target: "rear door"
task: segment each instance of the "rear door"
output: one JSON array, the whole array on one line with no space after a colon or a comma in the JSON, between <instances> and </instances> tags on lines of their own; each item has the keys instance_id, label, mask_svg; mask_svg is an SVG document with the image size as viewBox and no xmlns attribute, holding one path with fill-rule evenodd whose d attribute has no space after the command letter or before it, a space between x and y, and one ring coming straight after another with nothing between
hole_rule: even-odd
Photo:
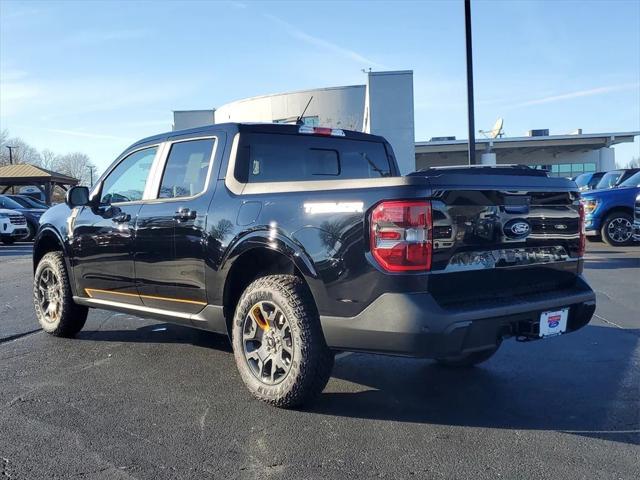
<instances>
[{"instance_id":1,"label":"rear door","mask_svg":"<svg viewBox=\"0 0 640 480\"><path fill-rule=\"evenodd\" d=\"M182 139L168 142L164 147L164 158L160 163L154 199L144 203L138 215L136 227L137 233L135 252L135 263L138 291L145 306L184 313L197 313L207 304L205 277L204 241L208 207L211 200L213 188L209 189L209 181L220 134L205 137Z\"/></svg>"}]
</instances>

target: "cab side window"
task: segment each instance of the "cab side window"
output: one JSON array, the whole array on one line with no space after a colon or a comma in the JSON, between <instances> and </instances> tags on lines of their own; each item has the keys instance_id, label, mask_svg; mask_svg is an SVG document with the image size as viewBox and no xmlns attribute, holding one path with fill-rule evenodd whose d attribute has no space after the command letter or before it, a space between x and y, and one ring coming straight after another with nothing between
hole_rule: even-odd
<instances>
[{"instance_id":1,"label":"cab side window","mask_svg":"<svg viewBox=\"0 0 640 480\"><path fill-rule=\"evenodd\" d=\"M193 140L177 142L172 145L166 163L162 178L158 198L172 198L189 197L199 194L204 190L212 155L215 139L207 139Z\"/></svg>"},{"instance_id":2,"label":"cab side window","mask_svg":"<svg viewBox=\"0 0 640 480\"><path fill-rule=\"evenodd\" d=\"M100 204L108 204L143 200L142 199L150 169L157 151L157 147L152 147L132 153L117 165L106 178L103 183Z\"/></svg>"}]
</instances>

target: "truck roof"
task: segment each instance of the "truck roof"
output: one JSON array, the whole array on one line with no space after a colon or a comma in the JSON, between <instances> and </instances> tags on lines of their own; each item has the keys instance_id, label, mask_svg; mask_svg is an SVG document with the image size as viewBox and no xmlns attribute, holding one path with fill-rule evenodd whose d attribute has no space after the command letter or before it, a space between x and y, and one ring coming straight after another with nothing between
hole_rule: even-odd
<instances>
[{"instance_id":1,"label":"truck roof","mask_svg":"<svg viewBox=\"0 0 640 480\"><path fill-rule=\"evenodd\" d=\"M198 127L190 129L179 130L162 133L141 139L130 146L127 150L135 146L152 142L162 141L167 138L182 137L197 134L205 134L217 132L223 130L231 134L238 132L270 133L275 134L298 134L301 126L294 124L258 123L247 122L243 123L229 122ZM385 138L380 136L351 130L340 129L345 133L345 138L357 140L380 142L386 142Z\"/></svg>"}]
</instances>

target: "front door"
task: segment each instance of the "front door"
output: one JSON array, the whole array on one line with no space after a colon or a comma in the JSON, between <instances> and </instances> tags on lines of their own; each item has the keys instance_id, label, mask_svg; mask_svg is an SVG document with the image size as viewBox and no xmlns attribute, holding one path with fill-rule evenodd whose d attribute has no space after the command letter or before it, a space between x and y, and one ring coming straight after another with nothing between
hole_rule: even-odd
<instances>
[{"instance_id":1,"label":"front door","mask_svg":"<svg viewBox=\"0 0 640 480\"><path fill-rule=\"evenodd\" d=\"M208 188L217 137L172 141L165 149L167 155L155 200L146 201L138 214L135 263L138 291L145 306L184 313L197 313L207 305L205 278L204 251L203 237L208 208L212 195L212 188Z\"/></svg>"},{"instance_id":2,"label":"front door","mask_svg":"<svg viewBox=\"0 0 640 480\"><path fill-rule=\"evenodd\" d=\"M124 157L103 180L96 194L100 198L95 206L88 206L80 208L76 215L71 215L71 241L77 289L79 295L101 300L138 305L142 305L135 283L134 248L136 220L141 207L148 176L157 152L157 145L135 151Z\"/></svg>"}]
</instances>

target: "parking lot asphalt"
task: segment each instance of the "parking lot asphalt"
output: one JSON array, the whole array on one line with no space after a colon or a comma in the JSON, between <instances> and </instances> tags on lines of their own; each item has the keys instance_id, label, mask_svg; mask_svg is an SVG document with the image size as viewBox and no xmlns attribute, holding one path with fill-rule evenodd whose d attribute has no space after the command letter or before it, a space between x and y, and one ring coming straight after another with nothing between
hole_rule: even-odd
<instances>
[{"instance_id":1,"label":"parking lot asphalt","mask_svg":"<svg viewBox=\"0 0 640 480\"><path fill-rule=\"evenodd\" d=\"M575 478L640 479L640 247L617 249L589 243L585 274L599 297L595 319L581 331L562 337L527 343L506 342L493 358L475 369L456 371L440 368L430 361L357 354L339 355L331 380L317 403L300 411L277 410L252 399L239 378L228 341L222 336L106 311L92 311L83 331L74 339L56 339L40 331L32 309L30 244L0 247L0 478L214 478L235 479L272 478L349 479L364 478Z\"/></svg>"}]
</instances>

